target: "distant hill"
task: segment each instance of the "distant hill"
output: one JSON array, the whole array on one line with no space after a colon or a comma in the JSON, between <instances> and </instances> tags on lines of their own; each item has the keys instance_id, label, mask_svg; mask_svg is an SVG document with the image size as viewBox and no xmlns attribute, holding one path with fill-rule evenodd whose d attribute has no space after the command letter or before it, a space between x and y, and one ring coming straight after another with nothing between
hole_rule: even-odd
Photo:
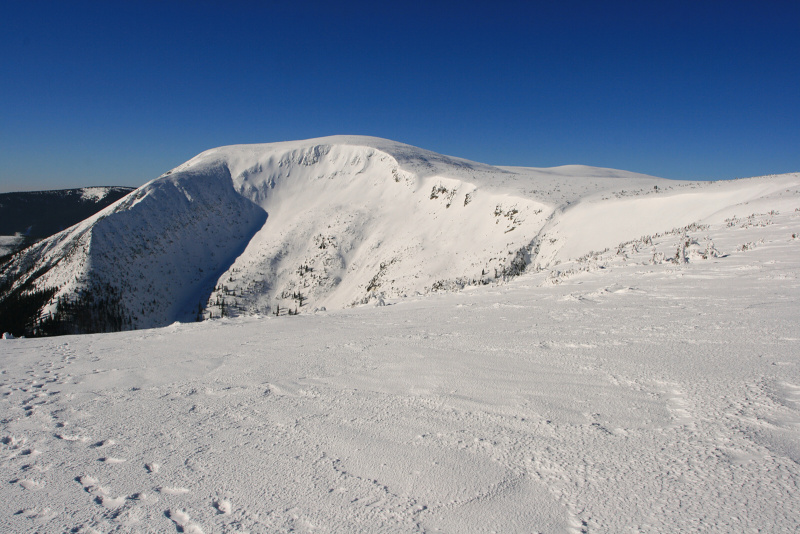
<instances>
[{"instance_id":1,"label":"distant hill","mask_svg":"<svg viewBox=\"0 0 800 534\"><path fill-rule=\"evenodd\" d=\"M0 194L0 256L7 254L25 245L50 236L75 224L93 215L133 191L132 187L87 187L75 189L4 193Z\"/></svg>"}]
</instances>

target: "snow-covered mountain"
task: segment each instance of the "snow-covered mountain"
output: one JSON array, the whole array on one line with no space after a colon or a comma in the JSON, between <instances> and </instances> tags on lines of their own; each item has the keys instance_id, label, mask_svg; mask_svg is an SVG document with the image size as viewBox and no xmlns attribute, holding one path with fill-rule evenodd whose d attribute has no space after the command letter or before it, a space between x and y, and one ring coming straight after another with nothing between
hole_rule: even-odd
<instances>
[{"instance_id":1,"label":"snow-covered mountain","mask_svg":"<svg viewBox=\"0 0 800 534\"><path fill-rule=\"evenodd\" d=\"M384 307L362 306L290 317L243 317L108 334L0 341L0 532L81 533L183 532L187 533L370 532L403 533L794 532L800 529L800 264L800 188L793 186L765 200L737 206L738 216L649 236L517 277L507 283L395 301ZM552 223L565 236L580 211ZM605 200L627 214L631 197Z\"/></svg>"},{"instance_id":2,"label":"snow-covered mountain","mask_svg":"<svg viewBox=\"0 0 800 534\"><path fill-rule=\"evenodd\" d=\"M800 215L800 174L711 183L676 182L605 169L572 166L553 169L492 168L373 138L330 138L294 143L210 150L137 191L103 212L17 255L2 266L0 326L56 308L64 330L127 329L193 315L192 307L224 297L226 313L259 315L96 335L0 341L0 532L545 532L797 532L800 527ZM274 317L278 306L301 311L300 317ZM347 305L367 300L385 307Z\"/></svg>"},{"instance_id":3,"label":"snow-covered mountain","mask_svg":"<svg viewBox=\"0 0 800 534\"><path fill-rule=\"evenodd\" d=\"M580 260L625 243L646 242L646 236L749 214L756 204L800 185L800 174L713 183L678 182L621 171L572 165L550 169L496 167L446 156L388 140L354 136L337 136L295 142L230 146L209 150L159 177L99 213L11 258L2 268L2 302L28 309L27 322L41 320L52 332L112 330L150 327L223 315L272 314L355 305L503 281L527 269L548 269L571 260ZM654 255L652 261L667 261L673 254ZM696 244L712 251L713 243Z\"/></svg>"}]
</instances>

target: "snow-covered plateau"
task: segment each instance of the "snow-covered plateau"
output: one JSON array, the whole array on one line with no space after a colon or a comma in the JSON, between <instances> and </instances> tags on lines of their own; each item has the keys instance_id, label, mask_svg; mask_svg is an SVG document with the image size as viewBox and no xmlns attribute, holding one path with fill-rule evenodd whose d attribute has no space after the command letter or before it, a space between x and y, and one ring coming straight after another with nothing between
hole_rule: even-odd
<instances>
[{"instance_id":1,"label":"snow-covered plateau","mask_svg":"<svg viewBox=\"0 0 800 534\"><path fill-rule=\"evenodd\" d=\"M82 292L114 286L125 328L161 326L140 331L0 340L0 532L797 532L800 522L800 173L711 183L678 182L607 169L573 166L545 169L490 167L375 138L337 137L290 143L228 147L207 151L85 221L16 255L1 269L10 292L56 289L44 311Z\"/></svg>"}]
</instances>

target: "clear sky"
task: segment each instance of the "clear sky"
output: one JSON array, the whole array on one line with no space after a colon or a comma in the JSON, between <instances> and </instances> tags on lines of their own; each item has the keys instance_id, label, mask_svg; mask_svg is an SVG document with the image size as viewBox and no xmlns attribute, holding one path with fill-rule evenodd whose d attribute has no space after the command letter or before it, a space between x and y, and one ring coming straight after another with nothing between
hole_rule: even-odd
<instances>
[{"instance_id":1,"label":"clear sky","mask_svg":"<svg viewBox=\"0 0 800 534\"><path fill-rule=\"evenodd\" d=\"M249 2L104 0L100 2L4 2L0 28L0 192L99 185L140 185L204 150L220 145L282 141L339 134L361 134L389 138L446 154L497 165L548 166L582 164L617 168L677 179L717 179L800 171L800 1L640 1L416 2Z\"/></svg>"}]
</instances>

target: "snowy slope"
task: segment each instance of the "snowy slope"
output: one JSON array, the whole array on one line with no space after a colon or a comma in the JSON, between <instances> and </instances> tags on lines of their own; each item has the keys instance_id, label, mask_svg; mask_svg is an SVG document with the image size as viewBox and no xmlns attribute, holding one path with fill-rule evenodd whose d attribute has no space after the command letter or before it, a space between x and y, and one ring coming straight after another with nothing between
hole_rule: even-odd
<instances>
[{"instance_id":1,"label":"snowy slope","mask_svg":"<svg viewBox=\"0 0 800 534\"><path fill-rule=\"evenodd\" d=\"M405 298L383 308L361 307L285 317L223 319L136 332L0 341L0 532L544 532L796 532L800 527L800 245L800 187L753 193L749 185L793 179L782 177L736 183L760 199L704 216L706 223L642 236L621 246L518 277L506 284L468 288L458 293ZM624 207L637 200L671 197L641 195L597 202ZM686 195L708 190L685 186ZM714 242L713 254L698 243Z\"/></svg>"},{"instance_id":2,"label":"snowy slope","mask_svg":"<svg viewBox=\"0 0 800 534\"><path fill-rule=\"evenodd\" d=\"M776 176L708 183L688 183L674 182L668 185L653 186L648 189L606 191L585 197L578 203L559 210L543 229L541 242L535 264L542 268L564 261L578 258L590 252L604 250L633 239L694 224L718 223L729 217L757 213L767 205L776 210L794 210L797 202L797 189L800 185L800 173Z\"/></svg>"},{"instance_id":3,"label":"snowy slope","mask_svg":"<svg viewBox=\"0 0 800 534\"><path fill-rule=\"evenodd\" d=\"M221 147L200 154L93 217L19 255L2 268L2 282L9 287L4 294L24 298L30 291L54 292L42 310L49 314L65 308L57 302L78 302L75 315L113 313L88 330L141 328L211 317L294 312L305 313L321 307L330 309L505 281L529 268L543 269L650 234L669 231L725 213L799 184L797 174L713 184L686 184L623 171L576 166L547 169L495 167L438 154L385 139L354 136L337 136L293 142Z\"/></svg>"},{"instance_id":4,"label":"snowy slope","mask_svg":"<svg viewBox=\"0 0 800 534\"><path fill-rule=\"evenodd\" d=\"M46 311L54 312L57 298L71 298L82 292L112 300L110 304L121 307L118 319L123 321L122 328L154 326L171 322L179 311L197 304L202 297L197 291L199 284L215 279L241 250L266 217L262 210L237 194L233 189L228 171L223 167L208 167L200 174L189 171L176 176L155 180L81 223L33 246L15 258L6 269L7 277L16 280L12 289L32 283L35 288L58 288ZM100 323L97 330L118 329L112 325Z\"/></svg>"},{"instance_id":5,"label":"snowy slope","mask_svg":"<svg viewBox=\"0 0 800 534\"><path fill-rule=\"evenodd\" d=\"M446 157L383 140L339 137L302 146L227 147L199 156L200 161L221 157L232 163L233 180L241 194L258 203L269 215L268 221L220 281L224 289L213 294L212 301L236 290L236 298L226 297L247 312L267 313L278 306L297 307L301 300L290 295L302 295L308 306L340 307L369 300L425 292L437 287L462 287L466 281L479 284L482 279L501 277L503 270L509 271L518 251L528 245L532 236L553 209L550 205L518 194L503 182L506 173L487 166Z\"/></svg>"}]
</instances>

